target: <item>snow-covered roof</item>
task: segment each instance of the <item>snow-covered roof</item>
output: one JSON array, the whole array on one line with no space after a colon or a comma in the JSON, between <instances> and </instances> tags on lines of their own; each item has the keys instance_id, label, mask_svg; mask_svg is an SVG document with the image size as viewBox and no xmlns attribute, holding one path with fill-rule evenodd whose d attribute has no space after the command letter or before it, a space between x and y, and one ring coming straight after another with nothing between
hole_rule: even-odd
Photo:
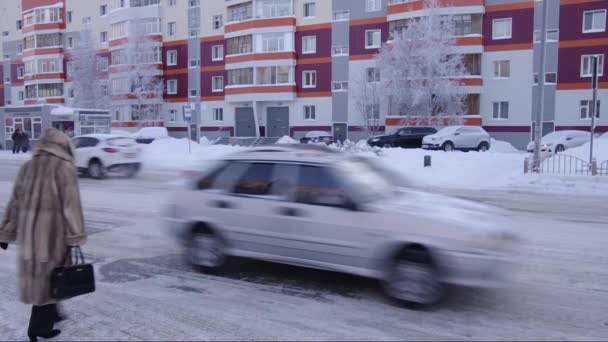
<instances>
[{"instance_id":1,"label":"snow-covered roof","mask_svg":"<svg viewBox=\"0 0 608 342\"><path fill-rule=\"evenodd\" d=\"M51 111L51 115L71 115L75 113L75 109L73 108L62 106L57 106L57 107L52 109Z\"/></svg>"}]
</instances>

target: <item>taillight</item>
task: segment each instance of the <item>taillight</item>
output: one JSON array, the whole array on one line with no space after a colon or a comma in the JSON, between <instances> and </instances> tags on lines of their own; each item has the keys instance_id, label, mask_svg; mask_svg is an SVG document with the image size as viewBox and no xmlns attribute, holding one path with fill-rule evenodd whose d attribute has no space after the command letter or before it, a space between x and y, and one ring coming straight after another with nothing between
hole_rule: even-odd
<instances>
[{"instance_id":1,"label":"taillight","mask_svg":"<svg viewBox=\"0 0 608 342\"><path fill-rule=\"evenodd\" d=\"M103 151L109 153L115 153L119 152L119 150L115 148L109 147L105 147L107 148L103 148Z\"/></svg>"}]
</instances>

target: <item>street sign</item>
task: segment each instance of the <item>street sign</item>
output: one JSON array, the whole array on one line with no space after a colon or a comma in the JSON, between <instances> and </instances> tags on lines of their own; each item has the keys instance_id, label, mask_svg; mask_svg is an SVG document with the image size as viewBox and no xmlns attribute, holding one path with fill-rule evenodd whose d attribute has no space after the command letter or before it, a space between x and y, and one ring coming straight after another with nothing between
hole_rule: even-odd
<instances>
[{"instance_id":1,"label":"street sign","mask_svg":"<svg viewBox=\"0 0 608 342\"><path fill-rule=\"evenodd\" d=\"M183 106L183 117L185 122L191 122L192 120L192 109L190 104L187 104Z\"/></svg>"}]
</instances>

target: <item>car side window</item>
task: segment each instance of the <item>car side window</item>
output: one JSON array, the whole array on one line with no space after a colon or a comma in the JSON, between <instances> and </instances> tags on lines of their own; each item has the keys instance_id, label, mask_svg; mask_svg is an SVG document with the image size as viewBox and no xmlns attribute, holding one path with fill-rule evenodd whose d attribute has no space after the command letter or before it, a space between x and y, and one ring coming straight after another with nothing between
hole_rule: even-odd
<instances>
[{"instance_id":1,"label":"car side window","mask_svg":"<svg viewBox=\"0 0 608 342\"><path fill-rule=\"evenodd\" d=\"M94 138L90 138L86 137L88 138L81 138L80 147L81 148L95 147L98 143L100 141Z\"/></svg>"},{"instance_id":2,"label":"car side window","mask_svg":"<svg viewBox=\"0 0 608 342\"><path fill-rule=\"evenodd\" d=\"M249 167L249 163L230 161L232 162L228 162L224 169L220 171L216 177L212 180L210 180L211 184L210 183L209 189L215 190L226 191L232 191L237 180L247 169Z\"/></svg>"},{"instance_id":3,"label":"car side window","mask_svg":"<svg viewBox=\"0 0 608 342\"><path fill-rule=\"evenodd\" d=\"M409 129L401 129L398 133L399 136L405 136L411 134L411 130Z\"/></svg>"},{"instance_id":4,"label":"car side window","mask_svg":"<svg viewBox=\"0 0 608 342\"><path fill-rule=\"evenodd\" d=\"M272 195L273 185L273 174L275 165L272 163L250 163L246 171L238 179L233 188L233 193L243 195L266 196Z\"/></svg>"},{"instance_id":5,"label":"car side window","mask_svg":"<svg viewBox=\"0 0 608 342\"><path fill-rule=\"evenodd\" d=\"M75 149L77 149L81 147L81 144L82 138L76 138L72 140L72 143Z\"/></svg>"},{"instance_id":6,"label":"car side window","mask_svg":"<svg viewBox=\"0 0 608 342\"><path fill-rule=\"evenodd\" d=\"M335 207L345 207L346 194L342 186L337 180L332 172L326 167L302 165L300 168L299 175L296 186L295 197L296 202L304 204Z\"/></svg>"},{"instance_id":7,"label":"car side window","mask_svg":"<svg viewBox=\"0 0 608 342\"><path fill-rule=\"evenodd\" d=\"M199 190L206 190L211 189L213 185L217 179L220 174L225 171L228 166L228 164L223 164L221 165L205 175L199 180L198 180L196 184L196 188Z\"/></svg>"}]
</instances>

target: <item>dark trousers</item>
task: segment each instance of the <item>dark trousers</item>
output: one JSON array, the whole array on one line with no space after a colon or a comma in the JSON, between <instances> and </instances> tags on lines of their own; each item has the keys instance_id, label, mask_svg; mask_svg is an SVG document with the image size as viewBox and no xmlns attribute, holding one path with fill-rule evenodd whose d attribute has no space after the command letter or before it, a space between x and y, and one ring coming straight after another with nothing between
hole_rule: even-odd
<instances>
[{"instance_id":1,"label":"dark trousers","mask_svg":"<svg viewBox=\"0 0 608 342\"><path fill-rule=\"evenodd\" d=\"M18 153L20 152L21 148L22 147L18 144L14 143L13 144L12 150L13 154Z\"/></svg>"},{"instance_id":2,"label":"dark trousers","mask_svg":"<svg viewBox=\"0 0 608 342\"><path fill-rule=\"evenodd\" d=\"M49 333L53 330L54 324L57 319L59 314L57 308L57 304L49 304L40 306L34 305L32 307L31 315L29 323L28 332L29 335L32 335Z\"/></svg>"}]
</instances>

